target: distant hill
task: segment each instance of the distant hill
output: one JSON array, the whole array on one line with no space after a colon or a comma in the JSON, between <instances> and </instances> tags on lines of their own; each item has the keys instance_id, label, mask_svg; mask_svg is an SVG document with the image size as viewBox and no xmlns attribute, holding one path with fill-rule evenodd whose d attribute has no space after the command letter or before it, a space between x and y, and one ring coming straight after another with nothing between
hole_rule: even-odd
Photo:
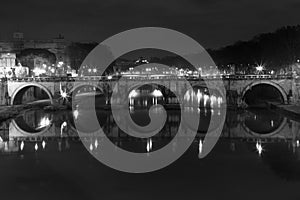
<instances>
[{"instance_id":1,"label":"distant hill","mask_svg":"<svg viewBox=\"0 0 300 200\"><path fill-rule=\"evenodd\" d=\"M300 57L300 25L295 26L289 26L283 27L271 33L266 33L260 34L247 41L239 41L231 45L218 49L209 49L208 52L211 56L218 67L222 69L229 65L234 64L238 68L242 68L242 70L248 66L263 64L269 69L280 70L278 69L288 67L296 62ZM67 53L70 57L71 65L74 69L78 69L84 59L93 48L97 46L97 43L72 43L67 49ZM171 55L158 58L151 57L150 62L156 62L170 66L189 68L189 64L183 59L171 53L169 54ZM125 71L129 66L123 66ZM132 63L135 59L130 59ZM193 54L189 56L195 57Z\"/></svg>"},{"instance_id":2,"label":"distant hill","mask_svg":"<svg viewBox=\"0 0 300 200\"><path fill-rule=\"evenodd\" d=\"M239 41L232 45L228 46L215 50L209 50L209 52L212 57L217 65L219 66L231 64L262 64L266 65L269 69L276 69L289 66L297 61L297 59L300 59L300 25L295 26L289 26L283 27L271 33L266 33L255 36L254 38L248 41Z\"/></svg>"}]
</instances>

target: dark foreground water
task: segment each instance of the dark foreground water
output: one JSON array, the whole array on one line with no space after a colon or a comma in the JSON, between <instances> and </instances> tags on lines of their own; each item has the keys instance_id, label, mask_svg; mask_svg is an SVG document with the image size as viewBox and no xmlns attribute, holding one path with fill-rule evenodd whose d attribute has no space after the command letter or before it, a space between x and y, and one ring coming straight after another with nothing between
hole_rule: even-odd
<instances>
[{"instance_id":1,"label":"dark foreground water","mask_svg":"<svg viewBox=\"0 0 300 200\"><path fill-rule=\"evenodd\" d=\"M197 136L188 151L177 161L165 168L151 173L141 174L132 174L120 172L103 165L93 157L78 139L73 120L79 114L70 111L66 112L47 113L42 110L29 110L16 118L1 124L0 157L0 191L1 199L135 199L252 199L300 199L300 149L299 144L300 124L272 111L264 110L253 110L240 112L234 111L228 111L223 129L222 136L210 154L203 159L199 159L199 154L207 125L207 119L212 115L219 115L218 110L201 110L201 120ZM149 149L149 139L139 141L128 137L116 127L110 112L102 110L99 113L101 123L113 142L120 147L132 151L142 152L153 151L153 149ZM172 142L172 134L177 131L180 117L179 111L173 111L168 114L166 126L162 130L161 136L152 138L153 148L161 147L167 142ZM143 119L143 111L136 110L131 112L133 119L138 123L142 123L148 119ZM101 139L90 140L90 150L101 148ZM176 143L173 150L176 151ZM92 130L82 130L87 132Z\"/></svg>"}]
</instances>

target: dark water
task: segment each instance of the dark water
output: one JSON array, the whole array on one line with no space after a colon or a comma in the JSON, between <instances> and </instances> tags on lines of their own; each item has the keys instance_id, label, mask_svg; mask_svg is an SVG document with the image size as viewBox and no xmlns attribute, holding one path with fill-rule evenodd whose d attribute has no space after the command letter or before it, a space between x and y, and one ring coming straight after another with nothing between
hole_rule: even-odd
<instances>
[{"instance_id":1,"label":"dark water","mask_svg":"<svg viewBox=\"0 0 300 200\"><path fill-rule=\"evenodd\" d=\"M209 119L213 115L222 115L221 110L201 109L199 113L201 117L197 136L187 152L179 159L167 167L155 172L143 174L130 174L117 171L102 164L93 157L78 139L73 120L79 113L68 111L52 113L48 113L41 110L29 110L16 118L1 124L0 160L1 180L0 186L1 196L7 199L168 199L300 199L300 150L299 145L300 123L296 122L269 110L227 111L226 119L221 137L210 154L203 159L199 159L199 154ZM149 139L135 140L129 137L117 127L110 111L98 110L98 118L103 129L114 144L129 151L142 152L153 151L172 141L180 123L180 111L168 111L167 123L159 134L151 139L154 149L149 149ZM137 123L146 124L147 118L144 110L132 110L131 115L133 120ZM101 139L91 139L90 144L90 149L101 148ZM88 133L95 130L81 129Z\"/></svg>"}]
</instances>

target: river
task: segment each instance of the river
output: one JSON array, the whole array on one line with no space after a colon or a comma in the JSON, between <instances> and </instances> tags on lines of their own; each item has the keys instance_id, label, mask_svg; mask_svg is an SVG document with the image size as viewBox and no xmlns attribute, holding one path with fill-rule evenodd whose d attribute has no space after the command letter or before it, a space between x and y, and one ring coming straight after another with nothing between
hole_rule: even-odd
<instances>
[{"instance_id":1,"label":"river","mask_svg":"<svg viewBox=\"0 0 300 200\"><path fill-rule=\"evenodd\" d=\"M299 145L300 123L279 114L274 110L260 109L238 110L227 110L224 125L216 124L211 130L222 128L222 134L215 147L205 158L201 159L203 144L211 117L221 117L225 114L223 109L215 108L187 109L183 111L171 109L167 111L166 122L158 134L149 138L137 139L127 134L117 126L111 111L98 108L97 113L98 121L106 135L114 145L127 151L138 153L151 153L172 142L172 151L176 152L178 143L174 138L178 131L182 119L181 112L196 113L200 118L197 134L190 147L180 158L170 165L158 171L142 174L132 174L116 171L97 161L88 151L101 151L103 138L99 137L89 138L89 134L96 132L92 127L86 126L81 127L73 121L84 116L85 108L71 111L47 112L42 109L33 109L25 111L20 115L1 124L0 155L0 169L2 173L1 190L1 195L12 198L53 199L61 198L84 199L118 199L131 197L131 199L181 199L189 197L193 199L271 199L295 199L300 197L299 185L300 175L300 149ZM147 109L140 109L130 108L131 119L140 126L146 126L150 121ZM86 138L79 138L77 131L87 134ZM82 143L83 139L89 144L87 150ZM157 117L161 114L157 112L153 117Z\"/></svg>"}]
</instances>

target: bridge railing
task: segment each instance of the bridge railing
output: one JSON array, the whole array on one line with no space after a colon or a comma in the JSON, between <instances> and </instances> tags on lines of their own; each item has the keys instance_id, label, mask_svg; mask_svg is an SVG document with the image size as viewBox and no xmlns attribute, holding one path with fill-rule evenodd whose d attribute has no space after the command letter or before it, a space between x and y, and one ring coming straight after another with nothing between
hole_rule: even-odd
<instances>
[{"instance_id":1,"label":"bridge railing","mask_svg":"<svg viewBox=\"0 0 300 200\"><path fill-rule=\"evenodd\" d=\"M209 80L227 80L225 79L232 80L243 80L260 79L258 80L267 79L290 79L294 78L290 75L219 75L197 76L177 76L155 75L136 75L134 76L123 76L125 78L129 80L155 80L159 79L164 80L176 80L180 79L195 80L202 80L200 79ZM121 76L83 76L81 77L33 77L11 78L4 78L0 80L2 81L6 81L6 80L10 81L21 82L61 82L84 81L113 81L118 80Z\"/></svg>"}]
</instances>

